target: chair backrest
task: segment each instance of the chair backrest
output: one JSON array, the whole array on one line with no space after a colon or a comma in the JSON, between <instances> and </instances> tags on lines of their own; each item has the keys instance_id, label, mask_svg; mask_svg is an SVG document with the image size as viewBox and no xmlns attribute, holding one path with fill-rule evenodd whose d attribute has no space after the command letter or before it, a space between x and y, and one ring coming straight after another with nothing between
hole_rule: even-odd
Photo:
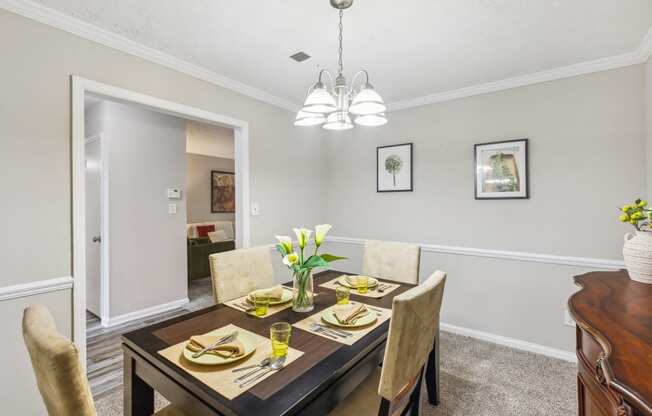
<instances>
[{"instance_id":1,"label":"chair backrest","mask_svg":"<svg viewBox=\"0 0 652 416\"><path fill-rule=\"evenodd\" d=\"M24 340L29 353L36 378L38 387L46 406L49 415L53 416L66 415L95 416L96 412L88 382L79 359L79 354L74 344L58 332L52 316L46 307L38 304L25 309L22 323Z\"/></svg>"},{"instance_id":2,"label":"chair backrest","mask_svg":"<svg viewBox=\"0 0 652 416\"><path fill-rule=\"evenodd\" d=\"M396 296L393 300L392 313L380 380L378 394L390 402L396 402L409 395L415 387L420 386L421 375L433 345L433 340L438 327L439 317L443 296L446 274L441 271L436 271L422 284Z\"/></svg>"},{"instance_id":3,"label":"chair backrest","mask_svg":"<svg viewBox=\"0 0 652 416\"><path fill-rule=\"evenodd\" d=\"M245 249L239 249L210 255L209 260L213 286L213 292L216 303L220 303L244 296L254 290L269 287L274 284L271 249L268 245Z\"/></svg>"},{"instance_id":4,"label":"chair backrest","mask_svg":"<svg viewBox=\"0 0 652 416\"><path fill-rule=\"evenodd\" d=\"M420 249L418 245L404 243L367 240L364 245L363 259L362 264L362 274L411 284L417 284L420 259Z\"/></svg>"}]
</instances>

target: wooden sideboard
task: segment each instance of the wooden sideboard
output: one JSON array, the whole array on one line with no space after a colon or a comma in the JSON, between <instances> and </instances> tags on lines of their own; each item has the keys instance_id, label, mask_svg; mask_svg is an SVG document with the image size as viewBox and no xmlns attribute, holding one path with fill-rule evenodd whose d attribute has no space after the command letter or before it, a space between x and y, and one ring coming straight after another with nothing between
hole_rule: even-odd
<instances>
[{"instance_id":1,"label":"wooden sideboard","mask_svg":"<svg viewBox=\"0 0 652 416\"><path fill-rule=\"evenodd\" d=\"M571 314L577 323L578 393L579 416L652 416L652 286L630 280L626 271L593 272L575 277L575 283L583 288L571 297L568 303Z\"/></svg>"}]
</instances>

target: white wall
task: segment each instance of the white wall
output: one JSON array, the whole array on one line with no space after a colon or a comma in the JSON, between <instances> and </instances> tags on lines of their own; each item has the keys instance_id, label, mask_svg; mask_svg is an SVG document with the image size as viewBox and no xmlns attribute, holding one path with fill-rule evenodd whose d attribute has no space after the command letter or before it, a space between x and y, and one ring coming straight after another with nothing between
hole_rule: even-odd
<instances>
[{"instance_id":1,"label":"white wall","mask_svg":"<svg viewBox=\"0 0 652 416\"><path fill-rule=\"evenodd\" d=\"M0 99L0 122L3 127L0 155L0 186L10 197L0 207L0 217L5 218L0 235L0 288L71 275L71 102L70 95L72 74L250 122L251 200L260 204L262 215L251 218L252 244L271 243L275 234L287 233L293 224L316 224L324 221L323 193L326 185L322 173L325 163L320 132L294 128L292 113L149 62L7 12L0 9L0 35L2 95ZM12 365L0 375L0 385L12 387L0 389L0 397L4 414L43 415L43 409L26 355L12 355ZM30 296L23 302L1 301L0 331L17 352L22 346L19 317L25 304L41 301L39 297ZM63 293L63 304L53 310L57 321L63 323L64 334L70 335L72 300L69 291ZM35 237L38 241L38 253L33 252Z\"/></svg>"},{"instance_id":2,"label":"white wall","mask_svg":"<svg viewBox=\"0 0 652 416\"><path fill-rule=\"evenodd\" d=\"M621 259L622 235L629 229L617 221L617 207L645 192L645 162L643 98L644 74L642 65L630 67L390 113L389 124L382 128L370 129L359 128L344 134L331 134L328 138L328 221L334 225L333 236L383 239L453 246L567 256ZM449 272L442 319L447 323L572 351L575 339L572 329L563 325L564 304L573 290L572 276L580 270L572 267L461 256L423 253L421 279L439 267ZM530 138L530 200L476 201L473 192L473 144L525 137ZM376 193L376 146L414 142L414 192ZM331 250L336 254L359 256L360 246L340 244Z\"/></svg>"},{"instance_id":3,"label":"white wall","mask_svg":"<svg viewBox=\"0 0 652 416\"><path fill-rule=\"evenodd\" d=\"M196 122L188 122L186 126L187 142L187 146L186 151L189 153L209 156L221 158L233 159L235 154L234 141L234 132L232 129Z\"/></svg>"},{"instance_id":4,"label":"white wall","mask_svg":"<svg viewBox=\"0 0 652 416\"><path fill-rule=\"evenodd\" d=\"M187 162L186 189L187 211L187 223L193 223L211 221L235 221L235 213L211 213L211 171L235 172L235 160L232 158L225 158L208 156L188 153L186 158ZM234 222L234 230L236 229Z\"/></svg>"}]
</instances>

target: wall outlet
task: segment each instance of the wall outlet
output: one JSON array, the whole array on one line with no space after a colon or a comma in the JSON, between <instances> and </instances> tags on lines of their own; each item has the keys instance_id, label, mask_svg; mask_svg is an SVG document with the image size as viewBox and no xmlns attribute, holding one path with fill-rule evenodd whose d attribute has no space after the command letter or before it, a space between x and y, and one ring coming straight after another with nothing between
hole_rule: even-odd
<instances>
[{"instance_id":1,"label":"wall outlet","mask_svg":"<svg viewBox=\"0 0 652 416\"><path fill-rule=\"evenodd\" d=\"M172 215L176 214L177 212L177 207L176 203L170 203L169 206L168 213Z\"/></svg>"},{"instance_id":2,"label":"wall outlet","mask_svg":"<svg viewBox=\"0 0 652 416\"><path fill-rule=\"evenodd\" d=\"M255 202L252 202L251 205L251 214L252 216L256 216L260 215L260 208L259 203Z\"/></svg>"}]
</instances>

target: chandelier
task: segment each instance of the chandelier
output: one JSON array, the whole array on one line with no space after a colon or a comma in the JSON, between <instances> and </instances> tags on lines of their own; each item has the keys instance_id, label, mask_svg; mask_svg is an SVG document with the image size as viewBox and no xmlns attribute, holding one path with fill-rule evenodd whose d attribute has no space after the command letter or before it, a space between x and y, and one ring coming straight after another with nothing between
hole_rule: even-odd
<instances>
[{"instance_id":1,"label":"chandelier","mask_svg":"<svg viewBox=\"0 0 652 416\"><path fill-rule=\"evenodd\" d=\"M339 11L339 47L338 74L334 81L329 71L323 69L319 72L317 82L310 86L307 92L303 107L297 114L294 125L299 126L310 126L319 125L328 130L346 130L354 127L353 123L362 126L380 126L388 123L385 115L386 107L381 97L374 89L369 80L369 76L367 70L362 70L354 74L350 88L343 74L343 53L342 38L343 26L342 22L343 11L352 5L353 0L330 0L330 4Z\"/></svg>"}]
</instances>

